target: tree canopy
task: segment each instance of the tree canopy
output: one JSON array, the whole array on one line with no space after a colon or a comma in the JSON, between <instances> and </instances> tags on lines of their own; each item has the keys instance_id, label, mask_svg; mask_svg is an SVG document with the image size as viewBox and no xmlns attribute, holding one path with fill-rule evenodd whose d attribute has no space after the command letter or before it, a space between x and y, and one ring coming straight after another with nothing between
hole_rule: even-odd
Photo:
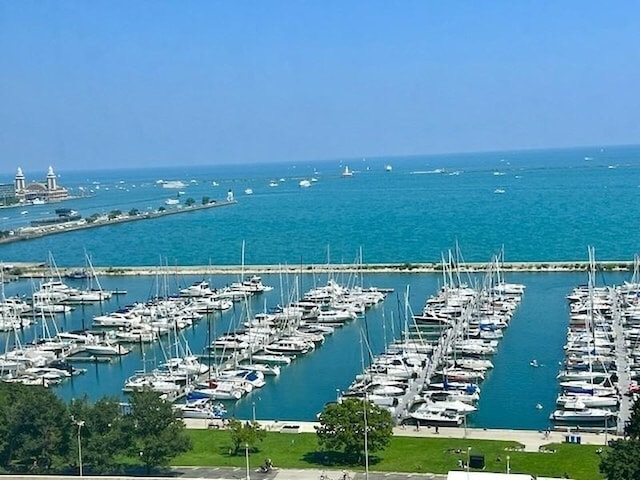
<instances>
[{"instance_id":1,"label":"tree canopy","mask_svg":"<svg viewBox=\"0 0 640 480\"><path fill-rule=\"evenodd\" d=\"M191 447L190 438L186 435L185 426L181 419L177 418L171 403L159 397L158 393L148 390L133 392L131 399L131 414L124 417L125 427L130 433L129 451L130 455L139 455L141 463L145 465L148 470L153 467L164 466L168 465L171 459L177 455L188 451Z\"/></svg>"},{"instance_id":2,"label":"tree canopy","mask_svg":"<svg viewBox=\"0 0 640 480\"><path fill-rule=\"evenodd\" d=\"M130 432L125 428L120 404L117 399L104 398L91 405L85 397L78 400L72 400L69 407L73 427L79 429L76 433L80 438L82 445L83 463L97 473L102 473L113 471L117 466L117 456L126 451L130 440ZM75 463L77 457L73 454L72 459Z\"/></svg>"},{"instance_id":3,"label":"tree canopy","mask_svg":"<svg viewBox=\"0 0 640 480\"><path fill-rule=\"evenodd\" d=\"M50 391L43 387L17 384L0 383L0 452L0 464L4 470L12 470L29 471L35 473L44 473L60 467L66 464L70 447L70 423L66 405Z\"/></svg>"},{"instance_id":4,"label":"tree canopy","mask_svg":"<svg viewBox=\"0 0 640 480\"><path fill-rule=\"evenodd\" d=\"M147 469L168 465L174 457L189 450L191 446L190 440L185 431L185 425L176 415L170 402L161 399L157 393L150 391L138 392L133 395L130 410L126 413L117 399L104 398L92 404L85 398L72 400L68 406L52 392L44 387L0 382L0 471L13 472L46 473L64 472L70 468L78 468L81 461L85 471L96 473L112 472L123 467L119 463L128 456L145 465Z\"/></svg>"},{"instance_id":5,"label":"tree canopy","mask_svg":"<svg viewBox=\"0 0 640 480\"><path fill-rule=\"evenodd\" d=\"M365 430L367 438L366 446L369 453L383 450L391 441L393 424L390 412L366 400L354 398L345 398L342 402L327 404L319 417L320 426L316 427L319 444L324 450L342 451L348 458L357 458L359 462L363 463L365 455Z\"/></svg>"},{"instance_id":6,"label":"tree canopy","mask_svg":"<svg viewBox=\"0 0 640 480\"><path fill-rule=\"evenodd\" d=\"M266 434L266 433L257 422L242 422L236 419L231 419L228 424L228 429L231 434L231 438L234 449L234 454L238 454L241 448L245 445L249 447L254 448L258 442L263 440Z\"/></svg>"},{"instance_id":7,"label":"tree canopy","mask_svg":"<svg viewBox=\"0 0 640 480\"><path fill-rule=\"evenodd\" d=\"M640 401L636 400L632 407L630 418L625 427L625 439L611 441L608 448L602 453L602 457L600 465L600 470L608 480L633 480L640 479L640 464L637 460L640 456Z\"/></svg>"}]
</instances>

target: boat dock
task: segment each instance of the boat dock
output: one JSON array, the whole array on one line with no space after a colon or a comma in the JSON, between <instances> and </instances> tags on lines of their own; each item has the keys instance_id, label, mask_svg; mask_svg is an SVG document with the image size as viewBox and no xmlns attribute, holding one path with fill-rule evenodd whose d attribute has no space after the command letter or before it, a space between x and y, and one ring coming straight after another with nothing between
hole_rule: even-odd
<instances>
[{"instance_id":1,"label":"boat dock","mask_svg":"<svg viewBox=\"0 0 640 480\"><path fill-rule=\"evenodd\" d=\"M612 431L623 436L637 391L633 388L636 383L631 375L638 375L638 367L634 365L634 349L639 337L640 312L638 304L639 283L632 281L619 286L595 286L596 271L593 250L589 249L591 265L588 284L575 287L568 296L570 315L564 366L558 375L561 393L557 401L558 406L551 416L557 428L578 426L581 431L589 429L608 433Z\"/></svg>"},{"instance_id":2,"label":"boat dock","mask_svg":"<svg viewBox=\"0 0 640 480\"><path fill-rule=\"evenodd\" d=\"M72 356L66 357L67 362L90 363L110 363L114 357L100 356L89 356L76 355Z\"/></svg>"},{"instance_id":3,"label":"boat dock","mask_svg":"<svg viewBox=\"0 0 640 480\"><path fill-rule=\"evenodd\" d=\"M460 336L468 326L470 318L476 306L477 299L473 298L466 307L462 315L453 323L452 328L447 328L442 331L435 346L430 356L427 360L425 367L419 371L418 376L410 381L409 387L406 392L399 400L395 410L395 419L398 426L410 418L409 413L416 401L421 395L423 389L427 388L436 374L436 369L445 364L455 339L460 337Z\"/></svg>"},{"instance_id":4,"label":"boat dock","mask_svg":"<svg viewBox=\"0 0 640 480\"><path fill-rule=\"evenodd\" d=\"M612 324L615 342L615 349L617 380L618 391L621 393L620 396L619 411L616 424L616 433L623 436L626 423L630 417L631 413L632 402L630 396L626 394L631 383L629 361L626 345L623 326L622 311L620 303L620 294L614 290L613 294L613 320Z\"/></svg>"}]
</instances>

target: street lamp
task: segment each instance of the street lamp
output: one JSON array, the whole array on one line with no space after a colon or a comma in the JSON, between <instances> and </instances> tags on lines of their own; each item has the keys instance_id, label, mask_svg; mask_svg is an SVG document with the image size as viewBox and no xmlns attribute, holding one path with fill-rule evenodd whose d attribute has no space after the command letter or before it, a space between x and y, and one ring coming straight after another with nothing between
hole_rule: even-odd
<instances>
[{"instance_id":1,"label":"street lamp","mask_svg":"<svg viewBox=\"0 0 640 480\"><path fill-rule=\"evenodd\" d=\"M510 474L510 457L508 454L506 457L506 473L509 474Z\"/></svg>"},{"instance_id":2,"label":"street lamp","mask_svg":"<svg viewBox=\"0 0 640 480\"><path fill-rule=\"evenodd\" d=\"M255 424L256 420L256 405L254 400L252 403L252 415L253 421Z\"/></svg>"},{"instance_id":3,"label":"street lamp","mask_svg":"<svg viewBox=\"0 0 640 480\"><path fill-rule=\"evenodd\" d=\"M250 480L250 473L249 460L248 447L248 443L245 443L245 447L246 467L246 479L249 480Z\"/></svg>"},{"instance_id":4,"label":"street lamp","mask_svg":"<svg viewBox=\"0 0 640 480\"><path fill-rule=\"evenodd\" d=\"M368 423L367 416L368 402L367 395L366 391L363 400L363 408L364 430L364 441L365 463L365 480L369 480L369 466L368 443Z\"/></svg>"},{"instance_id":5,"label":"street lamp","mask_svg":"<svg viewBox=\"0 0 640 480\"><path fill-rule=\"evenodd\" d=\"M78 451L79 471L79 476L82 477L83 475L82 448L81 450L81 428L85 425L85 421L77 421L74 419L74 423L76 424L78 428L77 433Z\"/></svg>"},{"instance_id":6,"label":"street lamp","mask_svg":"<svg viewBox=\"0 0 640 480\"><path fill-rule=\"evenodd\" d=\"M467 474L469 473L470 465L470 458L471 446L470 446L468 447L467 448L467 461L466 468Z\"/></svg>"}]
</instances>

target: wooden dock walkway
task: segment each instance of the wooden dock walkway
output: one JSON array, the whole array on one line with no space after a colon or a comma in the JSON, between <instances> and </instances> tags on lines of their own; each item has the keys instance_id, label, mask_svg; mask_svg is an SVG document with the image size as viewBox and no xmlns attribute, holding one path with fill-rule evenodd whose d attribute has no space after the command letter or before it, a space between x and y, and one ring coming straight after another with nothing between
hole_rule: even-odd
<instances>
[{"instance_id":1,"label":"wooden dock walkway","mask_svg":"<svg viewBox=\"0 0 640 480\"><path fill-rule=\"evenodd\" d=\"M613 323L612 325L615 336L615 350L617 377L617 386L620 398L619 410L617 420L616 433L623 436L625 426L630 417L631 411L631 400L627 393L628 393L631 380L630 376L630 372L622 322L622 312L620 304L620 295L615 289L612 294L613 296Z\"/></svg>"},{"instance_id":2,"label":"wooden dock walkway","mask_svg":"<svg viewBox=\"0 0 640 480\"><path fill-rule=\"evenodd\" d=\"M457 319L452 328L448 328L443 330L425 366L420 372L417 378L410 381L409 387L405 393L399 400L395 410L395 420L398 425L410 417L409 413L423 389L429 385L436 372L437 368L445 363L451 346L468 325L469 320L476 306L477 299L475 297L466 307L462 315Z\"/></svg>"}]
</instances>

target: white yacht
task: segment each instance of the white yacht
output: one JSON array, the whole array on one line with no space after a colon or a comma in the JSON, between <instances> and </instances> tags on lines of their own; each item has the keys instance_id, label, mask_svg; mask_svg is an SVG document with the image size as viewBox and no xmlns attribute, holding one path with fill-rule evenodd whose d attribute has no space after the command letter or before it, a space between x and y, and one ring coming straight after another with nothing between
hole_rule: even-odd
<instances>
[{"instance_id":1,"label":"white yacht","mask_svg":"<svg viewBox=\"0 0 640 480\"><path fill-rule=\"evenodd\" d=\"M208 282L204 281L199 281L201 282L196 282L189 286L179 290L180 296L191 297L201 297L210 296L214 293L209 286Z\"/></svg>"},{"instance_id":2,"label":"white yacht","mask_svg":"<svg viewBox=\"0 0 640 480\"><path fill-rule=\"evenodd\" d=\"M576 401L570 404L565 402L564 409L555 410L551 415L550 419L558 422L581 423L601 423L616 416L616 414L610 410L586 407L584 403L580 401Z\"/></svg>"}]
</instances>

